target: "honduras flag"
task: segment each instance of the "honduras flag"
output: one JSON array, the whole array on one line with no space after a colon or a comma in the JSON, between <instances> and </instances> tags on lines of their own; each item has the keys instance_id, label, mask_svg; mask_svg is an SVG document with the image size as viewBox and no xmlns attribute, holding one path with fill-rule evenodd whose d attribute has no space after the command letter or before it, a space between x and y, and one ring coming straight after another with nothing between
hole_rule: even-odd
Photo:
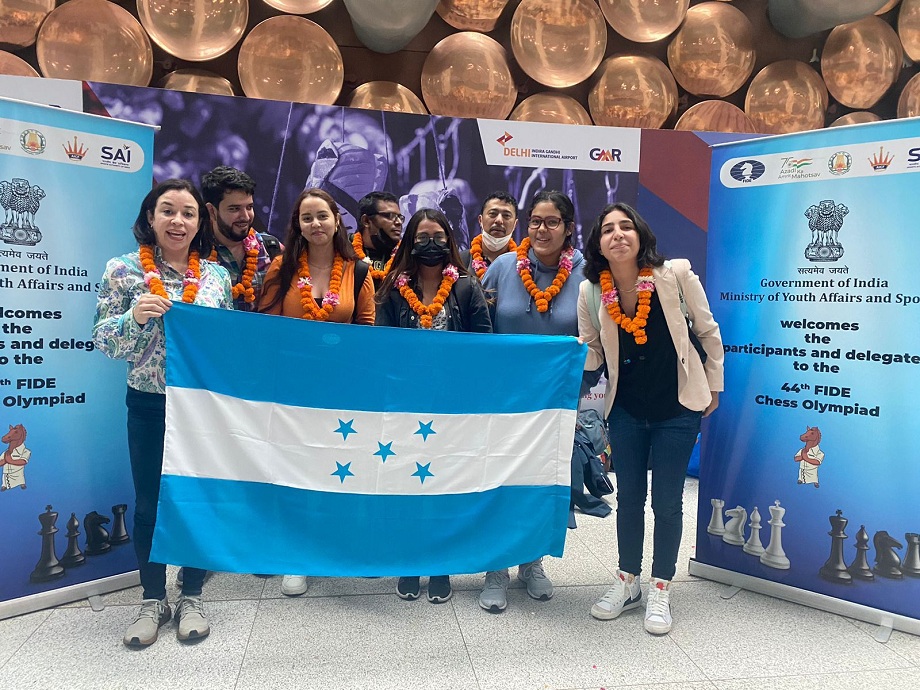
<instances>
[{"instance_id":1,"label":"honduras flag","mask_svg":"<svg viewBox=\"0 0 920 690\"><path fill-rule=\"evenodd\" d=\"M167 389L165 449L152 561L222 571L339 576L384 576L475 573L525 563L545 555L562 556L570 502L570 465L585 347L571 337L471 334L333 324L175 304L166 315Z\"/></svg>"}]
</instances>

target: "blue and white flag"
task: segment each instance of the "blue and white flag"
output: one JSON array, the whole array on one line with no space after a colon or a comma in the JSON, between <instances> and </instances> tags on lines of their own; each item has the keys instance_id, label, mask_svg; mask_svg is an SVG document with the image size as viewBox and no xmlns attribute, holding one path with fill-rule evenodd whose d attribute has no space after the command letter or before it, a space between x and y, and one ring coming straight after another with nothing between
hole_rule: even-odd
<instances>
[{"instance_id":1,"label":"blue and white flag","mask_svg":"<svg viewBox=\"0 0 920 690\"><path fill-rule=\"evenodd\" d=\"M344 576L382 576L474 573L510 566L563 552L570 498L570 462L585 347L570 337L465 334L321 323L175 304L166 316L168 361L165 453L152 560L222 571Z\"/></svg>"}]
</instances>

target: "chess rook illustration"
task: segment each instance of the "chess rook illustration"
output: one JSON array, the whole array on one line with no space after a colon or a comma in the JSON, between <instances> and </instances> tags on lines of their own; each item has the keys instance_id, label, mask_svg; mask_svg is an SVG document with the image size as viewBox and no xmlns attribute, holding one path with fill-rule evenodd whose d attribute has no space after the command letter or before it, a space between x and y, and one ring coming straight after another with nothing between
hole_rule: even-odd
<instances>
[{"instance_id":1,"label":"chess rook illustration","mask_svg":"<svg viewBox=\"0 0 920 690\"><path fill-rule=\"evenodd\" d=\"M907 552L901 566L901 570L904 575L911 577L920 577L920 534L916 533L906 533L905 538L907 545Z\"/></svg>"},{"instance_id":2,"label":"chess rook illustration","mask_svg":"<svg viewBox=\"0 0 920 690\"><path fill-rule=\"evenodd\" d=\"M41 555L29 578L32 583L40 583L50 581L62 577L65 573L65 569L56 556L54 536L59 530L55 526L59 514L53 510L51 505L47 505L44 513L39 514L38 519L42 527L38 533L42 538Z\"/></svg>"},{"instance_id":3,"label":"chess rook illustration","mask_svg":"<svg viewBox=\"0 0 920 690\"><path fill-rule=\"evenodd\" d=\"M714 498L709 500L712 506L712 515L707 530L708 533L719 536L725 533L725 526L723 520L723 515L722 511L725 504L724 500Z\"/></svg>"},{"instance_id":4,"label":"chess rook illustration","mask_svg":"<svg viewBox=\"0 0 920 690\"><path fill-rule=\"evenodd\" d=\"M835 515L828 517L832 529L827 533L832 539L830 556L819 571L819 575L825 580L839 584L852 584L853 579L845 564L843 554L845 541L847 537L845 530L848 520L839 508Z\"/></svg>"},{"instance_id":5,"label":"chess rook illustration","mask_svg":"<svg viewBox=\"0 0 920 690\"><path fill-rule=\"evenodd\" d=\"M875 565L872 571L877 575L890 579L903 579L901 568L901 559L896 550L904 546L885 531L877 531L872 539L875 550Z\"/></svg>"},{"instance_id":6,"label":"chess rook illustration","mask_svg":"<svg viewBox=\"0 0 920 690\"><path fill-rule=\"evenodd\" d=\"M109 544L114 545L118 545L126 543L130 541L130 537L127 531L125 516L127 509L127 504L117 504L112 507L113 516L112 529L108 539Z\"/></svg>"},{"instance_id":7,"label":"chess rook illustration","mask_svg":"<svg viewBox=\"0 0 920 690\"><path fill-rule=\"evenodd\" d=\"M848 571L853 578L866 581L873 581L875 576L868 562L869 540L870 539L864 525L861 526L855 537L855 546L857 554L854 560L848 568Z\"/></svg>"},{"instance_id":8,"label":"chess rook illustration","mask_svg":"<svg viewBox=\"0 0 920 690\"><path fill-rule=\"evenodd\" d=\"M780 569L789 569L791 565L782 547L782 528L787 525L782 520L785 514L786 509L780 506L780 500L776 500L773 506L768 507L772 518L768 521L771 526L770 542L764 552L760 557L761 563L769 567Z\"/></svg>"},{"instance_id":9,"label":"chess rook illustration","mask_svg":"<svg viewBox=\"0 0 920 690\"><path fill-rule=\"evenodd\" d=\"M743 547L743 552L756 556L760 556L765 550L760 537L761 523L762 519L756 505L750 514L750 521L749 525L751 529L750 535Z\"/></svg>"},{"instance_id":10,"label":"chess rook illustration","mask_svg":"<svg viewBox=\"0 0 920 690\"><path fill-rule=\"evenodd\" d=\"M741 506L737 506L724 512L730 518L724 529L722 540L726 543L733 545L740 546L745 543L744 532L745 523L747 519L747 510Z\"/></svg>"},{"instance_id":11,"label":"chess rook illustration","mask_svg":"<svg viewBox=\"0 0 920 690\"><path fill-rule=\"evenodd\" d=\"M66 531L67 545L66 549L61 559L61 564L68 568L82 565L86 562L86 558L79 546L78 539L81 533L79 530L80 523L74 512L66 524L67 532Z\"/></svg>"}]
</instances>

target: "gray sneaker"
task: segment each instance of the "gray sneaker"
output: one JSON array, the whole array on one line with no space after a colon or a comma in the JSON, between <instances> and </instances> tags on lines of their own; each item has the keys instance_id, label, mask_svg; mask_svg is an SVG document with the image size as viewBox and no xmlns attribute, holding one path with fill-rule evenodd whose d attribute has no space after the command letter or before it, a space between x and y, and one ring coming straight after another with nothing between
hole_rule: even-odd
<instances>
[{"instance_id":1,"label":"gray sneaker","mask_svg":"<svg viewBox=\"0 0 920 690\"><path fill-rule=\"evenodd\" d=\"M200 596L188 596L182 595L179 600L176 609L176 618L178 622L178 631L177 636L180 641L186 641L206 637L210 631L209 623L205 615L202 601Z\"/></svg>"},{"instance_id":2,"label":"gray sneaker","mask_svg":"<svg viewBox=\"0 0 920 690\"><path fill-rule=\"evenodd\" d=\"M534 599L543 600L548 600L552 597L554 592L552 583L545 574L543 567L541 558L529 563L521 564L518 569L518 579L526 585L528 595Z\"/></svg>"},{"instance_id":3,"label":"gray sneaker","mask_svg":"<svg viewBox=\"0 0 920 690\"><path fill-rule=\"evenodd\" d=\"M129 627L124 636L123 641L125 645L135 647L144 647L153 644L158 638L158 628L171 619L171 610L166 599L161 600L153 599L144 599L134 621Z\"/></svg>"},{"instance_id":4,"label":"gray sneaker","mask_svg":"<svg viewBox=\"0 0 920 690\"><path fill-rule=\"evenodd\" d=\"M485 576L485 584L479 598L479 605L484 609L491 612L496 613L503 611L507 605L507 591L510 581L510 577L507 569L487 572Z\"/></svg>"}]
</instances>

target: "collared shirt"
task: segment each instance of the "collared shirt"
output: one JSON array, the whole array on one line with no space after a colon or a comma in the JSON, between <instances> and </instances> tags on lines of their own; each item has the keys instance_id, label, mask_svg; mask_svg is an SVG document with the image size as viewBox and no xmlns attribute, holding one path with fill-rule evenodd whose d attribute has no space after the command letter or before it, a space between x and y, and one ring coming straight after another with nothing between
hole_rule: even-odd
<instances>
[{"instance_id":1,"label":"collared shirt","mask_svg":"<svg viewBox=\"0 0 920 690\"><path fill-rule=\"evenodd\" d=\"M99 291L93 330L93 340L96 347L109 357L128 360L127 382L129 387L148 393L165 393L165 339L162 318L152 318L142 326L134 319L133 310L140 296L150 291L144 280L144 271L140 263L139 251L108 260ZM229 309L233 308L229 277L226 269L213 262L201 261L199 289L194 304ZM184 276L163 261L160 249L155 248L155 263L170 300L181 303Z\"/></svg>"},{"instance_id":2,"label":"collared shirt","mask_svg":"<svg viewBox=\"0 0 920 690\"><path fill-rule=\"evenodd\" d=\"M252 284L256 299L252 302L246 302L243 294L234 300L234 309L242 311L255 311L259 301L266 272L271 264L272 260L259 233L254 233L259 249L255 273ZM231 285L235 285L240 282L243 269L242 265L237 262L230 249L220 243L216 243L216 249L218 256L218 263L229 271Z\"/></svg>"}]
</instances>

